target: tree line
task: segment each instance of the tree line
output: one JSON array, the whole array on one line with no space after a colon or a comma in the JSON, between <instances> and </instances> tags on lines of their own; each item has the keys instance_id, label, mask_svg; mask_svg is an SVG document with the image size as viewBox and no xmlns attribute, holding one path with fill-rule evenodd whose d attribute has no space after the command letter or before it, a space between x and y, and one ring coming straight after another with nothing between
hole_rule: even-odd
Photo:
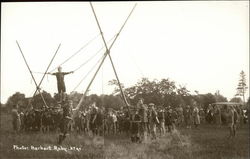
<instances>
[{"instance_id":1,"label":"tree line","mask_svg":"<svg viewBox=\"0 0 250 159\"><path fill-rule=\"evenodd\" d=\"M222 95L218 91L215 93L199 94L197 90L195 95L191 95L189 90L184 86L178 85L173 81L169 79L154 80L150 80L147 78L143 78L134 85L125 89L123 83L122 85L125 95L128 101L131 105L136 105L136 104L140 98L143 98L146 104L151 103L165 107L168 106L175 107L180 106L191 105L195 104L202 108L206 110L209 104L217 102L228 102L227 98ZM115 87L113 93L108 95L104 94L100 95L92 94L87 96L82 104L87 105L95 102L98 107L112 108L118 110L125 106L125 104L121 97L119 88L117 80L111 80L108 84ZM42 108L43 104L42 98L39 94L35 95L33 99L29 98L26 98L24 94L19 92L17 92L9 97L4 107L1 106L2 110L6 110L7 111L11 109L13 105L18 104L21 109L25 109L32 104L34 108L38 109ZM45 91L42 91L42 94L48 106L52 107L57 105L58 94L54 94L53 96L49 93ZM82 95L81 93L76 92L72 92L67 96L73 101L75 105L77 105ZM229 101L236 102L242 102L241 98L235 97Z\"/></svg>"}]
</instances>

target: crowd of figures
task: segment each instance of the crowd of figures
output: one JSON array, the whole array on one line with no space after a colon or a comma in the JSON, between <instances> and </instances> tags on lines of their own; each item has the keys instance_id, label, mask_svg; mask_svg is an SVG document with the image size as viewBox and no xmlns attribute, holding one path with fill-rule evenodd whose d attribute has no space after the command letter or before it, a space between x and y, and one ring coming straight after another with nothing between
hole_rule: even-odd
<instances>
[{"instance_id":1,"label":"crowd of figures","mask_svg":"<svg viewBox=\"0 0 250 159\"><path fill-rule=\"evenodd\" d=\"M19 132L35 132L40 131L44 133L61 131L65 139L65 134L73 131L82 134L90 134L102 136L105 135L126 134L130 134L132 142L140 142L147 138L155 139L158 135L162 136L166 133L171 132L177 127L198 128L200 124L204 124L206 123L220 125L225 124L229 126L231 136L235 136L236 126L247 122L247 111L242 110L240 107L228 106L226 105L221 108L216 106L210 105L206 111L195 105L179 106L174 108L170 106L158 106L153 103L145 104L141 98L135 106L130 106L129 109L123 107L119 110L114 110L110 108L98 107L94 104L89 105L78 111L74 110L73 102L69 100L54 107L39 109L31 109L24 112L20 111L17 105L14 105L12 110L13 124L14 131Z\"/></svg>"}]
</instances>

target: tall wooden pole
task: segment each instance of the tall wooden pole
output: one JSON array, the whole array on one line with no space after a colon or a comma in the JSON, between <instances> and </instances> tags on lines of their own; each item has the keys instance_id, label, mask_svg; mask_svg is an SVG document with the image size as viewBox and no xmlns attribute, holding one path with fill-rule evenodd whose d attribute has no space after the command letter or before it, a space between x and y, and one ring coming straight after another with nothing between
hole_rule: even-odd
<instances>
[{"instance_id":1,"label":"tall wooden pole","mask_svg":"<svg viewBox=\"0 0 250 159\"><path fill-rule=\"evenodd\" d=\"M84 99L87 94L89 89L95 78L101 67L109 52L113 46L113 45L117 39L124 27L128 20L134 9L135 8L133 8L129 15L126 19L124 23L117 34L115 38L111 44L109 48L109 50L108 48L104 54L103 58L96 71L90 82L85 91L78 104L76 108L74 109L77 110L80 108L80 107Z\"/></svg>"},{"instance_id":2,"label":"tall wooden pole","mask_svg":"<svg viewBox=\"0 0 250 159\"><path fill-rule=\"evenodd\" d=\"M29 71L34 82L36 86L36 88L38 91L43 101L43 103L44 103L46 107L48 107L43 96L40 91L40 89L37 83L36 82L36 81L30 68L24 55L18 42L17 40L16 42L17 44L22 56Z\"/></svg>"},{"instance_id":3,"label":"tall wooden pole","mask_svg":"<svg viewBox=\"0 0 250 159\"><path fill-rule=\"evenodd\" d=\"M39 88L42 83L44 78L47 73L49 68L53 61L55 57L58 52L59 49L61 45L60 43L59 45L51 60L44 73L43 76L38 85L38 88ZM38 89L37 89L36 90L33 95L33 97L34 97Z\"/></svg>"},{"instance_id":4,"label":"tall wooden pole","mask_svg":"<svg viewBox=\"0 0 250 159\"><path fill-rule=\"evenodd\" d=\"M112 67L116 77L120 91L123 99L128 109L129 112L129 105L126 99L125 95L121 86L121 84L116 70L112 59L110 53L110 51L108 47L105 39L100 25L96 14L93 6L91 2L90 3L91 7L97 23L100 33L102 37L102 39L106 48L106 51L108 54ZM131 15L136 6L136 4L135 4L129 16Z\"/></svg>"}]
</instances>

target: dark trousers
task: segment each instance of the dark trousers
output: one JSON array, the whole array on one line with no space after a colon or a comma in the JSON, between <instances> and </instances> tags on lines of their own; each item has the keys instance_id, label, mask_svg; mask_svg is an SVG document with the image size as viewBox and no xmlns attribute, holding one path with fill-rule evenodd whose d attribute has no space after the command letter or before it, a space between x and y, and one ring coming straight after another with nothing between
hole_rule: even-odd
<instances>
[{"instance_id":1,"label":"dark trousers","mask_svg":"<svg viewBox=\"0 0 250 159\"><path fill-rule=\"evenodd\" d=\"M67 118L63 119L60 125L60 132L61 132L59 136L59 140L58 143L61 144L62 142L66 137L66 135L68 131L68 127L69 119L65 119Z\"/></svg>"},{"instance_id":2,"label":"dark trousers","mask_svg":"<svg viewBox=\"0 0 250 159\"><path fill-rule=\"evenodd\" d=\"M57 86L59 95L61 93L62 93L66 92L66 88L64 83L58 83Z\"/></svg>"}]
</instances>

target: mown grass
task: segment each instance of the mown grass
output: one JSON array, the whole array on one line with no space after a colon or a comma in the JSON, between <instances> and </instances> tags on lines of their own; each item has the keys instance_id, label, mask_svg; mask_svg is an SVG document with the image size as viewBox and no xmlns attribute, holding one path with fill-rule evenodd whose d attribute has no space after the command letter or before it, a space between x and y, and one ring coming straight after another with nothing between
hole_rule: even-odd
<instances>
[{"instance_id":1,"label":"mown grass","mask_svg":"<svg viewBox=\"0 0 250 159\"><path fill-rule=\"evenodd\" d=\"M52 146L56 146L57 136L59 134L53 133L46 134L40 133L29 133L13 134L12 131L11 119L9 115L1 114L0 145L0 157L4 159L21 158L48 159L61 158L100 159L98 158L111 159L249 159L249 137L248 126L245 125L238 129L237 136L233 139L227 139L228 131L226 127L217 128L213 125L203 125L198 129L189 129L181 128L171 134L167 133L165 137L161 137L154 141L148 140L146 142L139 144L130 142L129 137L122 135L99 137L90 137L85 135L81 135L73 133L68 136L62 145L62 147L76 147L82 149L79 151L45 151L41 150L37 151L31 150L14 150L13 145L25 146L29 147L32 145L37 147L41 145L42 147Z\"/></svg>"}]
</instances>

